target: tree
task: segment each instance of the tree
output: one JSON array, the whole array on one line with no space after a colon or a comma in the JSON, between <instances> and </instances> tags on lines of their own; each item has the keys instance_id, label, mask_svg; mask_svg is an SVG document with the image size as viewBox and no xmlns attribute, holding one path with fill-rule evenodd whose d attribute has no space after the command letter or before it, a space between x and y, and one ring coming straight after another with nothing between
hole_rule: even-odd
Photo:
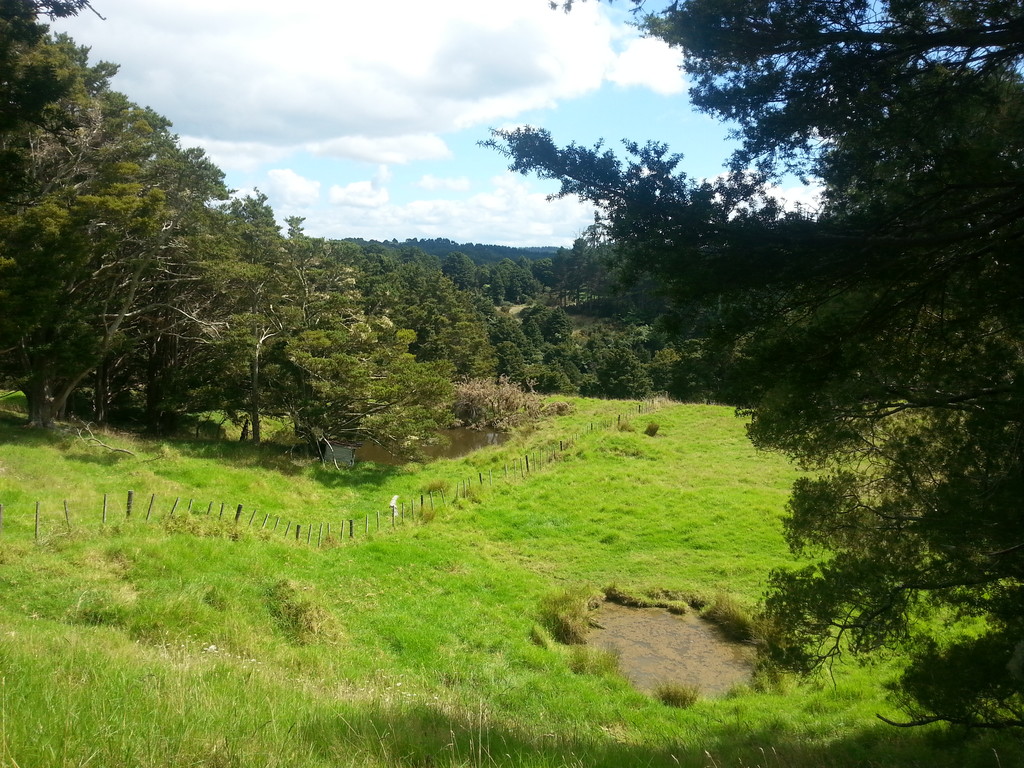
<instances>
[{"instance_id":1,"label":"tree","mask_svg":"<svg viewBox=\"0 0 1024 768\"><path fill-rule=\"evenodd\" d=\"M29 147L26 129L35 128L54 132L70 130L74 126L66 112L57 106L61 99L67 97L75 86L74 77L60 64L54 48L47 43L45 26L36 20L42 14L54 18L71 16L90 6L86 0L70 0L66 2L36 2L32 0L1 0L0 5L0 72L5 73L0 80L0 203L16 202L27 192L26 157Z\"/></svg>"},{"instance_id":2,"label":"tree","mask_svg":"<svg viewBox=\"0 0 1024 768\"><path fill-rule=\"evenodd\" d=\"M118 345L132 325L154 306L153 286L177 280L181 208L178 197L188 182L178 180L206 176L212 185L191 188L199 193L199 206L216 187L201 153L181 152L165 119L109 90L109 65L88 66L87 52L63 37L48 47L46 56L60 66L68 93L55 105L75 131L57 132L23 125L25 183L22 202L0 211L0 296L6 309L0 322L0 354L7 374L27 395L30 425L47 426L64 414L69 398ZM172 176L161 171L170 163L178 169Z\"/></svg>"},{"instance_id":3,"label":"tree","mask_svg":"<svg viewBox=\"0 0 1024 768\"><path fill-rule=\"evenodd\" d=\"M646 19L646 30L683 49L695 104L713 115L736 122L742 142L729 177L703 183L687 178L665 144L626 142L626 162L602 146L558 148L545 131L527 128L496 133L492 145L509 155L514 169L561 180L563 191L597 202L624 268L657 277L680 309L715 307L707 341L730 348L735 403L751 418L750 435L758 445L787 453L819 475L796 483L785 525L791 547L809 557L806 567L772 575L765 616L775 627L772 656L792 668L809 670L845 653L871 653L897 646L908 661L894 697L912 725L943 721L977 727L1024 726L1024 530L1017 505L1024 488L1024 267L1018 252L1024 229L1024 93L1020 73L1024 47L1024 12L1019 4L990 0L915 2L852 0L683 0ZM825 187L820 213L788 212L771 196L767 183L786 169L812 175Z\"/></svg>"}]
</instances>

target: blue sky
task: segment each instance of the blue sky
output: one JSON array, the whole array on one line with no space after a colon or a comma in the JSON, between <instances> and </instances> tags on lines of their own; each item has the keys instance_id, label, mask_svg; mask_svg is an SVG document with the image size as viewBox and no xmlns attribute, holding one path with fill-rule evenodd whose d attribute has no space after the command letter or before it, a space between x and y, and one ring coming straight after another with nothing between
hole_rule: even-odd
<instances>
[{"instance_id":1,"label":"blue sky","mask_svg":"<svg viewBox=\"0 0 1024 768\"><path fill-rule=\"evenodd\" d=\"M600 138L616 149L621 139L664 141L687 157L682 168L697 177L719 174L731 150L725 127L690 110L679 54L657 41L641 39L630 23L626 3L578 2L570 15L549 9L548 0L433 0L394 0L378 3L349 0L305 0L297 4L252 0L92 0L96 12L52 24L92 50L92 57L121 65L113 87L171 119L184 145L203 147L225 173L231 188L266 192L278 216L303 215L307 234L335 238L399 239L445 237L458 241L527 246L568 246L593 219L593 210L573 199L547 201L554 184L508 173L504 157L477 144L493 129L528 124L548 128L558 143L592 144Z\"/></svg>"}]
</instances>

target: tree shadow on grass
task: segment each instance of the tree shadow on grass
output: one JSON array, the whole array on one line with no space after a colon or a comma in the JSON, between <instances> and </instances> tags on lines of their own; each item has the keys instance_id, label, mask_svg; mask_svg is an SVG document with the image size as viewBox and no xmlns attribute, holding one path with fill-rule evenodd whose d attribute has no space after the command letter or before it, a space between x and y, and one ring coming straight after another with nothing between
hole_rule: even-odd
<instances>
[{"instance_id":1,"label":"tree shadow on grass","mask_svg":"<svg viewBox=\"0 0 1024 768\"><path fill-rule=\"evenodd\" d=\"M354 757L370 764L432 768L476 766L627 768L634 766L656 768L850 768L861 765L876 768L999 768L1024 764L1024 747L1017 738L989 733L976 738L942 728L904 730L881 724L869 724L845 737L822 744L787 729L749 728L739 725L710 725L702 741L667 740L655 747L616 741L613 728L581 723L578 735L553 734L542 724L522 728L494 723L490 716L466 710L464 717L424 703L397 701L393 703L342 703L329 714L313 718L300 725L295 733L324 761L350 764Z\"/></svg>"}]
</instances>

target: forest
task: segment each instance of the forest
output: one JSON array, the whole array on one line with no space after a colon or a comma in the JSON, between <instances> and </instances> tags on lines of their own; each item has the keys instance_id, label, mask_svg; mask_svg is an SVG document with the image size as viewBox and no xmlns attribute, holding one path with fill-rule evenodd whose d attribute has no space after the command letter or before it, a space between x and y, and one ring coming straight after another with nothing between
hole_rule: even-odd
<instances>
[{"instance_id":1,"label":"forest","mask_svg":"<svg viewBox=\"0 0 1024 768\"><path fill-rule=\"evenodd\" d=\"M0 209L0 387L26 393L30 424L45 426L70 418L167 436L212 420L239 428L244 440L265 441L267 422L289 426L275 438L316 448L324 440L373 440L397 452L449 423L455 383L503 377L529 391L607 397L646 397L657 391L685 397L708 394L690 376L686 361L697 353L659 329L661 307L646 290L619 293L609 245L596 232L580 238L571 249L522 249L438 240L387 241L331 240L306 236L301 218L290 218L283 228L263 193L240 196L225 188L222 172L200 150L182 148L169 120L110 88L114 64L89 62L88 50L65 36L50 37L26 20L11 19L7 32L22 37L5 55L24 82L8 84L10 98L42 93L38 82L50 80L52 98L44 103L25 102L0 134L6 170Z\"/></svg>"}]
</instances>

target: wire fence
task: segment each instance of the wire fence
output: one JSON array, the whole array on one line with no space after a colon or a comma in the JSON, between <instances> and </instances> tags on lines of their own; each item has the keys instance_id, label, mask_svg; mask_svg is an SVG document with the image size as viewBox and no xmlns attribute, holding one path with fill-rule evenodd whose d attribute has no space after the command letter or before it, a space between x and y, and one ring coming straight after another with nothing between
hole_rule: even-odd
<instances>
[{"instance_id":1,"label":"wire fence","mask_svg":"<svg viewBox=\"0 0 1024 768\"><path fill-rule=\"evenodd\" d=\"M310 515L294 512L272 512L244 503L202 500L178 496L171 501L152 494L138 494L132 489L87 500L38 501L19 505L0 504L0 540L30 536L38 542L55 535L92 531L119 530L125 525L159 524L170 530L189 531L190 524L203 526L207 533L215 529L227 536L238 537L244 530L266 539L280 539L317 547L333 546L397 529L408 524L432 521L438 509L457 504L459 500L476 499L485 490L497 484L522 481L551 465L560 462L583 435L607 429L630 428L631 413L588 423L584 431L512 457L499 468L493 467L445 481L432 481L430 489L406 499L394 495L389 506L356 516L332 515L330 520L310 520ZM659 401L638 402L635 416L649 413L657 408Z\"/></svg>"}]
</instances>

